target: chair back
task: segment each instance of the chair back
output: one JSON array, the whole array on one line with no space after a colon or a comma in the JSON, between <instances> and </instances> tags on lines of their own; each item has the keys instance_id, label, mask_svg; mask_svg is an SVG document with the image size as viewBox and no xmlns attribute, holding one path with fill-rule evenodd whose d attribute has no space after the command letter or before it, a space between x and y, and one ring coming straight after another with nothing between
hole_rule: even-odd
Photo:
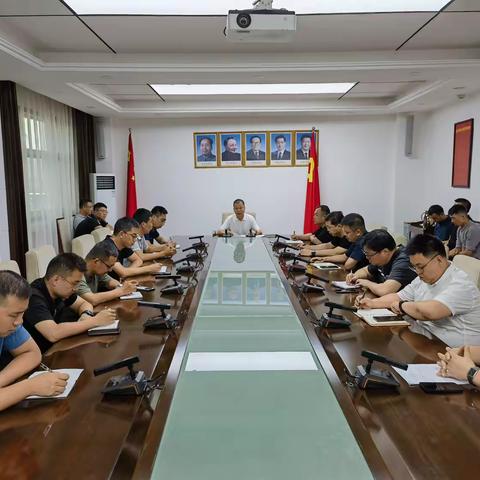
<instances>
[{"instance_id":1,"label":"chair back","mask_svg":"<svg viewBox=\"0 0 480 480\"><path fill-rule=\"evenodd\" d=\"M25 255L26 261L26 271L27 281L31 282L38 278L42 277L45 275L47 267L49 263L56 255L55 248L51 245L43 245L43 246L27 251Z\"/></svg>"},{"instance_id":2,"label":"chair back","mask_svg":"<svg viewBox=\"0 0 480 480\"><path fill-rule=\"evenodd\" d=\"M72 253L74 253L85 259L86 256L95 245L95 240L92 234L87 234L74 238L72 241Z\"/></svg>"},{"instance_id":3,"label":"chair back","mask_svg":"<svg viewBox=\"0 0 480 480\"><path fill-rule=\"evenodd\" d=\"M102 241L106 238L107 235L111 234L111 230L109 228L105 227L101 227L93 230L91 234L93 236L95 243L96 244Z\"/></svg>"},{"instance_id":4,"label":"chair back","mask_svg":"<svg viewBox=\"0 0 480 480\"><path fill-rule=\"evenodd\" d=\"M456 255L453 259L453 264L466 273L480 289L480 260L473 257L468 256L464 255Z\"/></svg>"},{"instance_id":5,"label":"chair back","mask_svg":"<svg viewBox=\"0 0 480 480\"><path fill-rule=\"evenodd\" d=\"M0 270L8 270L13 271L18 274L21 275L20 270L17 262L13 260L6 260L8 261L0 262Z\"/></svg>"},{"instance_id":6,"label":"chair back","mask_svg":"<svg viewBox=\"0 0 480 480\"><path fill-rule=\"evenodd\" d=\"M221 224L223 224L228 217L234 213L232 212L223 212L222 215L222 219ZM256 213L254 212L245 212L248 214L252 216L256 219Z\"/></svg>"},{"instance_id":7,"label":"chair back","mask_svg":"<svg viewBox=\"0 0 480 480\"><path fill-rule=\"evenodd\" d=\"M57 235L58 239L59 251L61 253L71 252L71 248L72 234L70 229L68 226L67 222L64 217L56 218L57 230Z\"/></svg>"}]
</instances>

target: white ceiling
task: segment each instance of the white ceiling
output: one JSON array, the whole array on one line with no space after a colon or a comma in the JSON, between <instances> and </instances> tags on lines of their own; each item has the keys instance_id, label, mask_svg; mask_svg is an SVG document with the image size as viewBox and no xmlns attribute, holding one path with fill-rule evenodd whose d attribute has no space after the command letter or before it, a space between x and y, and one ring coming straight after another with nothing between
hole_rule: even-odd
<instances>
[{"instance_id":1,"label":"white ceiling","mask_svg":"<svg viewBox=\"0 0 480 480\"><path fill-rule=\"evenodd\" d=\"M433 109L457 99L457 95L470 95L480 90L480 0L456 0L443 11L399 13L304 15L297 17L297 32L293 41L287 44L232 44L224 37L225 16L139 16L85 15L79 17L58 0L0 0L0 79L13 81L75 107L100 116L174 117L185 116L269 114L281 112L286 115L311 114L388 114ZM352 82L357 84L345 95L302 95L236 96L220 95L212 97L170 95L159 97L148 84L189 83L323 83L328 82ZM291 1L283 0L280 5L289 9Z\"/></svg>"}]
</instances>

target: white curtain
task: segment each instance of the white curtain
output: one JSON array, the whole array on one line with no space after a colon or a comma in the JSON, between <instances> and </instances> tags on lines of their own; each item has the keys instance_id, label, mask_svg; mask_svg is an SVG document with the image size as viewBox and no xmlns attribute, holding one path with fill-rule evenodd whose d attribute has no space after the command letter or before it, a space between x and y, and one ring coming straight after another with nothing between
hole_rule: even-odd
<instances>
[{"instance_id":1,"label":"white curtain","mask_svg":"<svg viewBox=\"0 0 480 480\"><path fill-rule=\"evenodd\" d=\"M63 216L72 230L72 216L77 210L78 187L76 157L74 145L74 134L71 108L49 98L17 85L17 95L21 136L24 177L29 248L35 248L44 245L53 245L58 253L56 219Z\"/></svg>"}]
</instances>

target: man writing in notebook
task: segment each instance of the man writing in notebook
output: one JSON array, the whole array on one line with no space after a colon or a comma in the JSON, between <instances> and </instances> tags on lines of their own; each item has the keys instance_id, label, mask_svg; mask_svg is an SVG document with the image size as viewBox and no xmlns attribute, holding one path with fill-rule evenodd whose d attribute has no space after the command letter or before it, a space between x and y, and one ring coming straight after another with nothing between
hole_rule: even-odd
<instances>
[{"instance_id":1,"label":"man writing in notebook","mask_svg":"<svg viewBox=\"0 0 480 480\"><path fill-rule=\"evenodd\" d=\"M302 234L304 235L297 234L293 234L291 238L294 240L310 241L314 245L329 243L332 239L332 237L328 231L326 225L326 219L330 212L330 208L326 205L319 205L321 206L314 211L314 223L318 228L312 233Z\"/></svg>"},{"instance_id":2,"label":"man writing in notebook","mask_svg":"<svg viewBox=\"0 0 480 480\"><path fill-rule=\"evenodd\" d=\"M24 312L27 308L31 291L28 282L19 275L10 271L0 271L0 355L3 349L8 350L13 357L12 361L0 371L0 410L4 410L31 395L51 396L63 393L67 383L68 375L62 373L48 372L38 375L33 378L14 382L37 367L41 360L41 353L37 345L22 325Z\"/></svg>"},{"instance_id":3,"label":"man writing in notebook","mask_svg":"<svg viewBox=\"0 0 480 480\"><path fill-rule=\"evenodd\" d=\"M378 308L389 308L395 313L402 315L411 323L409 328L412 332L421 334L431 339L435 337L439 339L449 346L459 347L467 342L480 345L480 292L467 274L448 261L443 243L438 239L428 234L421 234L413 238L406 247L406 253L409 257L412 266L418 276L408 285L397 293L391 293L375 299L363 298L357 299L356 305L361 308L371 309Z\"/></svg>"},{"instance_id":4,"label":"man writing in notebook","mask_svg":"<svg viewBox=\"0 0 480 480\"><path fill-rule=\"evenodd\" d=\"M74 293L81 281L86 270L85 260L73 253L64 253L53 258L48 265L45 276L32 282L32 292L27 309L24 316L25 326L43 353L49 349L52 345L62 339L86 332L91 328L110 324L116 319L115 310L105 309L95 315L92 311L92 305Z\"/></svg>"}]
</instances>

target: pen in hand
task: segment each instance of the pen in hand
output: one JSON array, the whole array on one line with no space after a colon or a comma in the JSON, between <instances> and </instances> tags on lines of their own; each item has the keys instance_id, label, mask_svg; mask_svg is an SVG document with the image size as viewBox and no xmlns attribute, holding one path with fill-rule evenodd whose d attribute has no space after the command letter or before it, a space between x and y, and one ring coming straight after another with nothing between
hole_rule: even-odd
<instances>
[{"instance_id":1,"label":"pen in hand","mask_svg":"<svg viewBox=\"0 0 480 480\"><path fill-rule=\"evenodd\" d=\"M45 371L52 372L52 371L48 366L43 363L40 363L39 367L43 370Z\"/></svg>"}]
</instances>

